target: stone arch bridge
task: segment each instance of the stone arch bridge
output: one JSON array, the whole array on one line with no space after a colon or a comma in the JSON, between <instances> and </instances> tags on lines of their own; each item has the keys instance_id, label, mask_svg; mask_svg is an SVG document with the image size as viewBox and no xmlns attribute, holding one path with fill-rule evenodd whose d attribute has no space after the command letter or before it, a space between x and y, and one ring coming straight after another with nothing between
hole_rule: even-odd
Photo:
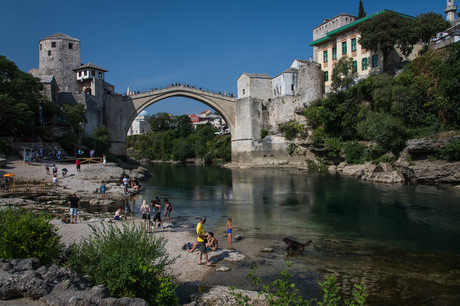
<instances>
[{"instance_id":1,"label":"stone arch bridge","mask_svg":"<svg viewBox=\"0 0 460 306\"><path fill-rule=\"evenodd\" d=\"M127 96L123 96L119 95L115 96L107 102L104 111L104 120L111 134L112 140L111 152L115 154L124 154L126 151L126 139L128 131L132 123L139 113L149 106L162 100L173 97L184 97L193 99L203 103L209 106L223 117L233 135L236 127L236 98L229 96L215 93L192 87L184 86L170 86L172 87L149 91Z\"/></svg>"}]
</instances>

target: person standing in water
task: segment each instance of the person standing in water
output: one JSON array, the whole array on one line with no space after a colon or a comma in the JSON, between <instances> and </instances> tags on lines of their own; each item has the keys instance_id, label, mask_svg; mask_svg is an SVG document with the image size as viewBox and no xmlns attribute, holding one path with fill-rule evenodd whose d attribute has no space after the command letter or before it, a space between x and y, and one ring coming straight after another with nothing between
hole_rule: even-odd
<instances>
[{"instance_id":1,"label":"person standing in water","mask_svg":"<svg viewBox=\"0 0 460 306\"><path fill-rule=\"evenodd\" d=\"M162 224L161 213L161 201L158 196L155 198L156 199L151 201L151 204L154 210L155 214L153 220L154 226L156 229L157 225L156 221L158 220L158 226L159 228L163 228Z\"/></svg>"},{"instance_id":2,"label":"person standing in water","mask_svg":"<svg viewBox=\"0 0 460 306\"><path fill-rule=\"evenodd\" d=\"M227 226L228 242L229 248L231 247L232 235L232 229L237 227L238 226L233 226L231 225L232 219L230 216L228 219Z\"/></svg>"},{"instance_id":3,"label":"person standing in water","mask_svg":"<svg viewBox=\"0 0 460 306\"><path fill-rule=\"evenodd\" d=\"M143 200L142 206L141 207L141 211L143 222L143 228L149 232L150 234L150 208L146 200Z\"/></svg>"},{"instance_id":4,"label":"person standing in water","mask_svg":"<svg viewBox=\"0 0 460 306\"><path fill-rule=\"evenodd\" d=\"M167 197L164 201L165 206L164 211L164 215L162 221L163 224L167 216L168 219L168 223L170 223L170 213L172 210L172 204L168 201Z\"/></svg>"}]
</instances>

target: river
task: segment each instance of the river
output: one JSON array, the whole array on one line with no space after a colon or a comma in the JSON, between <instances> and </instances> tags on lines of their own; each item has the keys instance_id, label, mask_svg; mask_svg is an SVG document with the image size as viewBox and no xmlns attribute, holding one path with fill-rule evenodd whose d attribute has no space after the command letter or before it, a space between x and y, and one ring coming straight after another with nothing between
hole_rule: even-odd
<instances>
[{"instance_id":1,"label":"river","mask_svg":"<svg viewBox=\"0 0 460 306\"><path fill-rule=\"evenodd\" d=\"M224 263L232 269L227 273L210 272L206 281L210 285L218 284L251 289L257 289L246 277L254 263L259 267L257 273L265 284L275 279L280 271L286 268L285 260L294 264L288 270L294 274L292 280L305 298L319 297L320 291L319 283L327 276L334 274L348 296L355 283L364 282L369 294L368 303L372 305L418 305L423 304L460 305L460 191L448 186L435 186L363 182L356 179L325 174L310 173L294 169L267 168L253 169L228 169L187 165L155 164L149 168L154 177L144 184L145 189L131 205L135 214L140 217L139 208L143 199L150 200L157 196L168 199L173 203L172 220L175 224L189 223L193 229L201 216L207 216L206 230L214 232L221 247L226 248L226 223L229 216L233 218L232 224L238 226L233 235L243 235L243 240L233 242L231 246L246 256L245 260L235 263ZM283 240L285 236L303 243L310 239L314 242L303 253L287 251ZM275 249L273 253L263 253L259 251L267 247Z\"/></svg>"}]
</instances>

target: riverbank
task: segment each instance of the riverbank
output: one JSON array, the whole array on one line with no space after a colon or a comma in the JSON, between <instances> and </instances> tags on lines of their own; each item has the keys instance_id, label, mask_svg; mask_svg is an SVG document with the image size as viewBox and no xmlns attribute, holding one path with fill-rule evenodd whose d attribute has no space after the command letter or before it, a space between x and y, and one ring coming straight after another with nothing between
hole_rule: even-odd
<instances>
[{"instance_id":1,"label":"riverbank","mask_svg":"<svg viewBox=\"0 0 460 306\"><path fill-rule=\"evenodd\" d=\"M104 204L108 205L114 202L128 199L129 195L123 194L123 187L120 181L124 175L141 180L145 177L145 168L140 167L132 170L124 169L113 163L109 163L105 166L101 164L89 164L81 166L81 172L77 172L75 165L71 163L63 163L55 164L58 168L59 185L56 191L52 191L52 175L47 174L43 163L26 163L16 158L9 158L5 168L0 169L1 176L7 173L14 173L13 177L15 192L1 192L0 206L20 206L28 209L45 210L57 217L50 222L57 228L57 232L65 246L90 236L92 232L92 227L98 227L104 224L111 224L120 228L124 224L140 226L143 221L132 217L127 221L120 222L112 220L113 211L105 214L93 214L80 210L78 224L64 224L58 216L68 215L68 207L66 203L69 196L74 193L83 201L93 204ZM226 262L244 259L243 255L234 250L220 249L216 252L209 253L210 260L216 263L216 267L208 267L204 265L198 265L198 252L190 253L182 249L183 244L196 242L193 223L197 220L185 220L177 221L173 218L171 223L164 223L164 229L156 229L151 235L156 238L162 237L167 240L165 247L170 257L176 259L168 271L179 285L197 287L205 284L208 272L221 273L227 270ZM42 302L20 299L8 301L9 305L25 304L36 305L44 305ZM100 194L97 190L102 180L109 186L104 200L100 199ZM213 298L225 300L231 300L229 294L220 288L218 294L213 294ZM39 197L30 198L33 191L38 188L44 188ZM62 168L67 168L68 172L65 178L61 173ZM38 203L37 199L45 199L49 200ZM11 183L10 190L14 187ZM28 185L30 190L25 190ZM207 295L205 299L211 298Z\"/></svg>"},{"instance_id":2,"label":"riverbank","mask_svg":"<svg viewBox=\"0 0 460 306\"><path fill-rule=\"evenodd\" d=\"M12 192L16 197L25 198L29 195L34 194L38 197L38 200L44 200L50 203L61 203L74 193L83 201L94 205L95 204L107 205L124 200L138 191L130 187L128 195L123 192L122 179L125 175L131 179L138 181L142 181L150 175L147 169L141 166L130 169L125 169L114 163L108 163L104 165L100 163L82 164L80 173L77 170L74 162L63 162L57 163L53 161L41 161L25 163L19 157L8 157L5 168L0 168L0 177L9 172L15 175L11 179L9 188L10 194L6 194L2 192L2 198L9 197ZM53 188L52 173L53 164L57 166L58 185L55 191ZM100 186L103 181L107 188L104 200L100 193ZM65 177L61 174L63 168L67 169L67 173ZM45 169L45 165L49 166L49 175Z\"/></svg>"}]
</instances>

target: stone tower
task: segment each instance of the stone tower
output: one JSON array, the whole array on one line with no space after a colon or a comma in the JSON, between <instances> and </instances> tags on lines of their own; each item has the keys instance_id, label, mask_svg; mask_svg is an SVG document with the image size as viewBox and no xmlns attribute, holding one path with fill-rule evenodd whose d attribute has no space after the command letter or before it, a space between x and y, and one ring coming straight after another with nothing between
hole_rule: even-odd
<instances>
[{"instance_id":1,"label":"stone tower","mask_svg":"<svg viewBox=\"0 0 460 306\"><path fill-rule=\"evenodd\" d=\"M36 76L43 75L54 75L59 88L59 92L75 92L78 90L78 86L75 73L73 70L81 65L81 57L80 40L61 33L58 33L42 39L39 43L39 69L35 69L32 73Z\"/></svg>"},{"instance_id":2,"label":"stone tower","mask_svg":"<svg viewBox=\"0 0 460 306\"><path fill-rule=\"evenodd\" d=\"M455 13L457 9L457 7L454 3L454 0L447 0L447 6L446 6L444 11L446 14L446 20L450 22L453 22L455 19Z\"/></svg>"}]
</instances>

